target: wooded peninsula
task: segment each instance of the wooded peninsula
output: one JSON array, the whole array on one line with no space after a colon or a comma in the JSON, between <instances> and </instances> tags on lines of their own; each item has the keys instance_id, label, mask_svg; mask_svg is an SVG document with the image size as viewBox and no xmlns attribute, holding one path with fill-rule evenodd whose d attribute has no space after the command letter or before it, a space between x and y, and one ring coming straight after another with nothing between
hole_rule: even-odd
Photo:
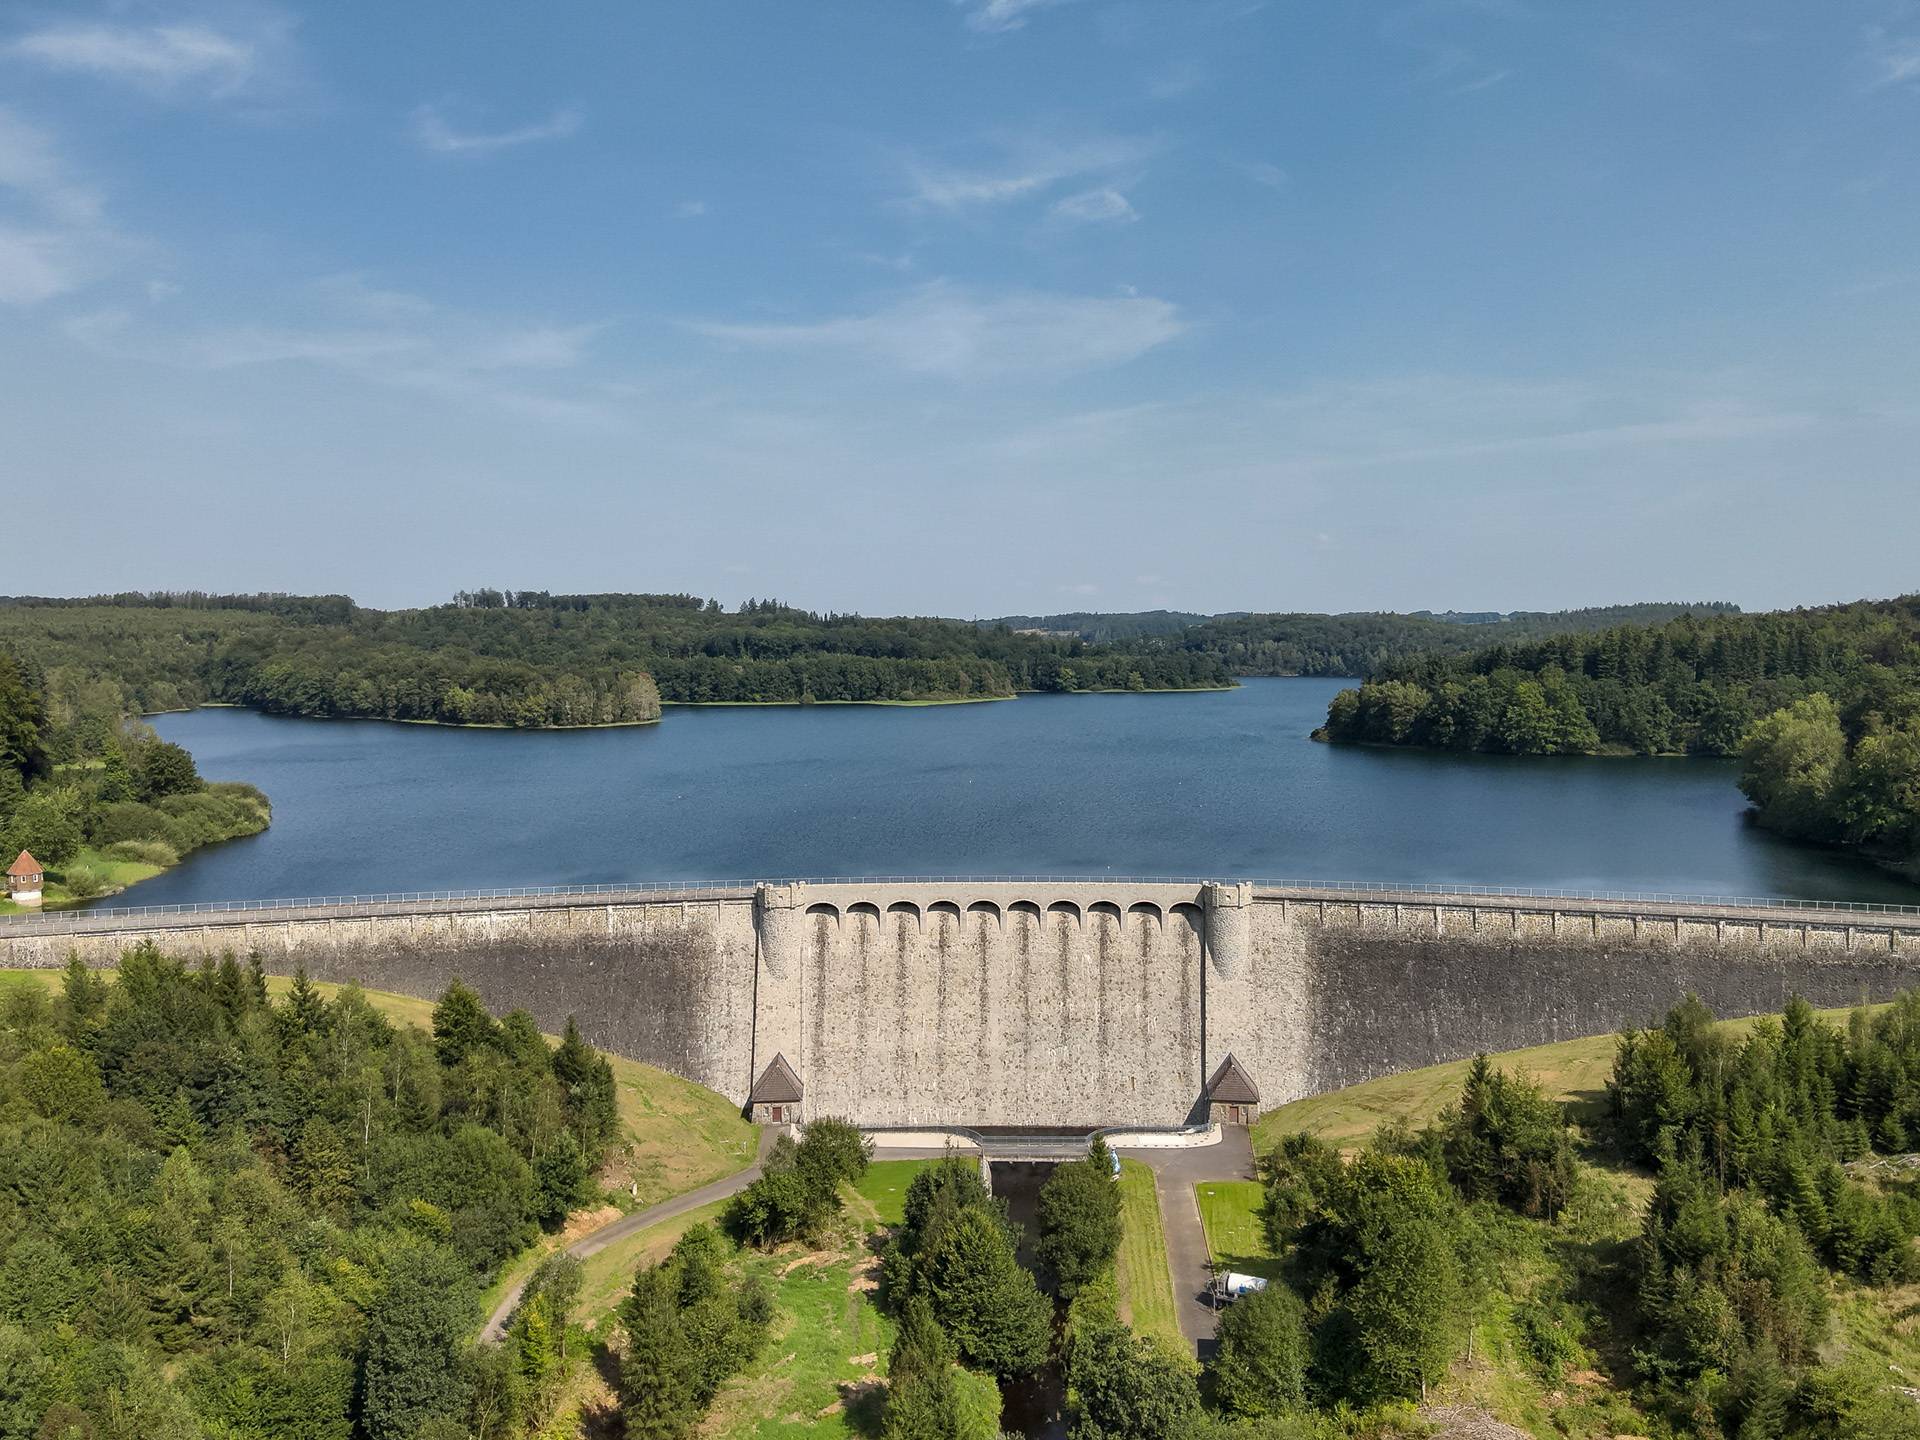
<instances>
[{"instance_id":1,"label":"wooded peninsula","mask_svg":"<svg viewBox=\"0 0 1920 1440\"><path fill-rule=\"evenodd\" d=\"M1497 644L1462 655L1425 654L1390 663L1364 684L1334 697L1321 737L1334 741L1515 754L1682 754L1742 757L1742 784L1762 824L1795 838L1854 847L1910 871L1920 865L1920 595L1757 615L1681 616L1657 627L1618 626L1586 634L1564 634L1526 644Z\"/></svg>"}]
</instances>

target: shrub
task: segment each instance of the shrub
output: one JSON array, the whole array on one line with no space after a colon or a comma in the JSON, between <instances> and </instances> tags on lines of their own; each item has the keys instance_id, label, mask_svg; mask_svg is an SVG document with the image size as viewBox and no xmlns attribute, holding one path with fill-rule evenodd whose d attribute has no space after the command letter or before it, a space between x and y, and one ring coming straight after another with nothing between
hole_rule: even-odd
<instances>
[{"instance_id":1,"label":"shrub","mask_svg":"<svg viewBox=\"0 0 1920 1440\"><path fill-rule=\"evenodd\" d=\"M108 877L95 866L85 863L76 863L68 866L62 873L62 883L72 898L82 900L94 898L106 892L109 887Z\"/></svg>"},{"instance_id":2,"label":"shrub","mask_svg":"<svg viewBox=\"0 0 1920 1440\"><path fill-rule=\"evenodd\" d=\"M159 842L178 852L179 847L170 843L171 820L157 809L143 803L128 801L102 806L92 819L90 838L95 845L103 848L126 842Z\"/></svg>"},{"instance_id":3,"label":"shrub","mask_svg":"<svg viewBox=\"0 0 1920 1440\"><path fill-rule=\"evenodd\" d=\"M180 857L173 847L161 840L123 840L107 846L104 851L108 859L154 866L164 869L177 865Z\"/></svg>"},{"instance_id":4,"label":"shrub","mask_svg":"<svg viewBox=\"0 0 1920 1440\"><path fill-rule=\"evenodd\" d=\"M869 1163L873 1144L845 1121L823 1118L809 1123L797 1147L783 1136L768 1157L763 1174L734 1200L723 1219L728 1231L742 1241L763 1247L817 1233L840 1209L839 1183L858 1179Z\"/></svg>"}]
</instances>

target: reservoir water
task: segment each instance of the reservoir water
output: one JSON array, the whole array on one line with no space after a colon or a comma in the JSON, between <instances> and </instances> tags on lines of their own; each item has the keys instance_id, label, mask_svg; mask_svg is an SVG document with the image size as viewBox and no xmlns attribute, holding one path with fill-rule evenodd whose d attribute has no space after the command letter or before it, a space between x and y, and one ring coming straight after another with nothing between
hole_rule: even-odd
<instances>
[{"instance_id":1,"label":"reservoir water","mask_svg":"<svg viewBox=\"0 0 1920 1440\"><path fill-rule=\"evenodd\" d=\"M1250 680L1235 692L1043 697L952 707L670 708L659 726L570 732L464 730L380 722L299 720L219 708L155 717L159 733L192 749L204 776L255 782L273 799L274 825L264 834L203 851L118 902L167 903L436 889L667 880L918 874L1232 877L1532 886L1916 903L1920 892L1867 863L1777 840L1747 823L1733 762L1665 759L1563 759L1443 755L1320 745L1308 740L1339 680Z\"/></svg>"}]
</instances>

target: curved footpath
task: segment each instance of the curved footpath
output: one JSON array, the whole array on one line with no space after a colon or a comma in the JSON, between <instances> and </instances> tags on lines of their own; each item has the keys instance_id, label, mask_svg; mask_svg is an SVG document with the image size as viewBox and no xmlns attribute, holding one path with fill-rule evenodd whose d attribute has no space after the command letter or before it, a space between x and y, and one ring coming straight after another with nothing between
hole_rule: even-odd
<instances>
[{"instance_id":1,"label":"curved footpath","mask_svg":"<svg viewBox=\"0 0 1920 1440\"><path fill-rule=\"evenodd\" d=\"M769 1125L761 1127L755 1160L749 1167L699 1188L622 1217L591 1232L565 1247L564 1253L582 1260L637 1232L743 1191L761 1175L766 1156L785 1127ZM487 1320L480 1337L483 1344L500 1343L527 1283L524 1278L509 1289Z\"/></svg>"}]
</instances>

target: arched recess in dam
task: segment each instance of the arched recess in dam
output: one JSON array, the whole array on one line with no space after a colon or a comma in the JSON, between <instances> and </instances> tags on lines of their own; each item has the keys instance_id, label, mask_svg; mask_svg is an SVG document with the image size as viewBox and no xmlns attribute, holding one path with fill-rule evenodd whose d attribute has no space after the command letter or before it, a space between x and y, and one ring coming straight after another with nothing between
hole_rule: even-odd
<instances>
[{"instance_id":1,"label":"arched recess in dam","mask_svg":"<svg viewBox=\"0 0 1920 1440\"><path fill-rule=\"evenodd\" d=\"M855 1115L871 1123L1087 1126L1121 1123L1178 1124L1196 1104L1203 1058L1198 999L1204 930L1197 906L1161 903L1124 896L1093 898L1034 891L1003 897L938 892L876 904L808 886L796 1036L765 1035L765 1043L785 1053L805 1077L808 1113Z\"/></svg>"}]
</instances>

